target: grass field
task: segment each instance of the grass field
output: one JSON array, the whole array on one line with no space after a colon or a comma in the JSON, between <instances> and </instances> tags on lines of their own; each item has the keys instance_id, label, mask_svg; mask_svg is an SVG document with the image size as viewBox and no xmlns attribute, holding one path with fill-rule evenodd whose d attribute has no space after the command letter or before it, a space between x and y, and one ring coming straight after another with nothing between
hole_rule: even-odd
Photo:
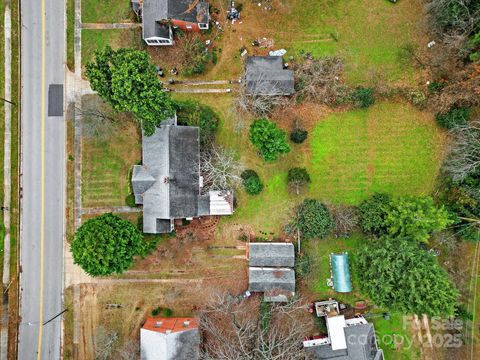
<instances>
[{"instance_id":1,"label":"grass field","mask_svg":"<svg viewBox=\"0 0 480 360\"><path fill-rule=\"evenodd\" d=\"M141 159L141 145L140 136L137 123L131 120L122 120L115 129L110 137L103 139L84 139L82 151L82 203L84 207L125 206L126 197L130 194L129 174L132 167L135 164ZM84 101L95 101L90 97L84 97Z\"/></svg>"},{"instance_id":2,"label":"grass field","mask_svg":"<svg viewBox=\"0 0 480 360\"><path fill-rule=\"evenodd\" d=\"M418 47L426 41L422 36L422 0L405 1L393 4L386 0L346 0L342 1L324 0L283 0L273 2L273 10L269 11L257 6L257 2L243 2L242 24L227 24L218 45L222 50L218 65L206 75L216 78L226 78L238 76L241 70L240 48L247 47L250 55L265 55L269 50L251 46L251 41L256 38L272 38L275 42L274 49L286 48L288 56L297 56L307 51L315 56L336 55L344 59L347 81L350 85L369 83L374 79L392 83L414 84L416 72L412 65L399 60L400 48L408 43ZM215 2L218 8L225 8L225 1L219 0Z\"/></svg>"},{"instance_id":3,"label":"grass field","mask_svg":"<svg viewBox=\"0 0 480 360\"><path fill-rule=\"evenodd\" d=\"M118 29L96 30L84 29L82 32L82 65L84 66L93 56L95 51L102 49L107 45L111 46L114 50L122 47L143 48L143 43L141 37L141 29Z\"/></svg>"},{"instance_id":4,"label":"grass field","mask_svg":"<svg viewBox=\"0 0 480 360\"><path fill-rule=\"evenodd\" d=\"M82 0L82 22L87 23L112 23L131 22L136 18L131 8L131 2L128 0L104 0L100 1L96 0Z\"/></svg>"},{"instance_id":5,"label":"grass field","mask_svg":"<svg viewBox=\"0 0 480 360\"><path fill-rule=\"evenodd\" d=\"M195 96L189 95L211 106L221 115L222 123L216 138L221 144L237 151L243 164L259 173L265 184L263 192L257 196L246 195L243 191L237 192L238 206L234 216L221 220L225 223L237 223L248 224L258 230L278 233L287 221L294 206L305 197L314 197L326 202L348 204L357 204L374 192L387 192L394 195L413 194L428 194L433 189L434 181L442 159L445 136L435 125L431 116L421 112L406 104L392 103L384 103L378 104L367 110L357 110L327 114L319 113L317 118L308 120L310 135L306 143L300 146L292 144L292 151L274 163L266 163L261 160L248 140L248 127L251 120L238 118L232 110L231 98L208 95ZM300 196L293 195L288 192L286 183L288 169L295 166L306 166L311 176L312 182L308 190ZM281 124L287 131L291 124ZM178 99L186 95L176 95Z\"/></svg>"},{"instance_id":6,"label":"grass field","mask_svg":"<svg viewBox=\"0 0 480 360\"><path fill-rule=\"evenodd\" d=\"M67 20L66 27L67 27L66 32L66 46L67 66L70 71L74 71L75 62L74 59L74 39L75 35L74 31L75 19L75 6L74 0L67 0L66 3Z\"/></svg>"}]
</instances>

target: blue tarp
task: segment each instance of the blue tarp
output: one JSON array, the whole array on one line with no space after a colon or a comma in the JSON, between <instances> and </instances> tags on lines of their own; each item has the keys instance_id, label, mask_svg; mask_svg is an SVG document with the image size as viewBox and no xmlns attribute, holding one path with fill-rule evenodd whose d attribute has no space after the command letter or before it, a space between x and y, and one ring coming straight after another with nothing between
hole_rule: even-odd
<instances>
[{"instance_id":1,"label":"blue tarp","mask_svg":"<svg viewBox=\"0 0 480 360\"><path fill-rule=\"evenodd\" d=\"M334 290L341 293L347 293L352 291L352 287L349 269L348 253L334 254L333 252L330 256L330 260L332 269L333 285Z\"/></svg>"}]
</instances>

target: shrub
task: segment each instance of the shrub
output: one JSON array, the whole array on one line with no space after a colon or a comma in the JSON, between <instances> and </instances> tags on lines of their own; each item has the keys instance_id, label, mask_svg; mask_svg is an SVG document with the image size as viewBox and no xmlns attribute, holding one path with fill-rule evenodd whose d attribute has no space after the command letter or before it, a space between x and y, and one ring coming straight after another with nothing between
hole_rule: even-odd
<instances>
[{"instance_id":1,"label":"shrub","mask_svg":"<svg viewBox=\"0 0 480 360\"><path fill-rule=\"evenodd\" d=\"M129 194L126 198L125 201L126 205L130 207L134 207L136 206L135 197L133 194Z\"/></svg>"},{"instance_id":2,"label":"shrub","mask_svg":"<svg viewBox=\"0 0 480 360\"><path fill-rule=\"evenodd\" d=\"M304 278L308 276L310 274L312 267L311 261L311 257L306 253L302 253L298 255L297 256L295 262L295 271L296 275L300 278Z\"/></svg>"},{"instance_id":3,"label":"shrub","mask_svg":"<svg viewBox=\"0 0 480 360\"><path fill-rule=\"evenodd\" d=\"M453 285L444 269L439 265L435 256L427 251L420 249L411 239L397 238L381 238L368 244L357 251L354 265L357 274L362 274L360 286L362 291L367 295L379 306L401 311L406 314L412 313L446 317L453 315L457 304L458 292Z\"/></svg>"},{"instance_id":4,"label":"shrub","mask_svg":"<svg viewBox=\"0 0 480 360\"><path fill-rule=\"evenodd\" d=\"M436 115L436 121L438 125L443 127L447 129L451 129L458 126L462 125L466 125L469 119L470 115L470 109L463 107L458 108L454 108L445 113L440 113Z\"/></svg>"},{"instance_id":5,"label":"shrub","mask_svg":"<svg viewBox=\"0 0 480 360\"><path fill-rule=\"evenodd\" d=\"M180 125L195 126L200 128L200 137L201 145L204 146L210 144L214 139L216 131L219 125L220 120L218 116L210 107L193 100L182 101L177 102L177 120Z\"/></svg>"},{"instance_id":6,"label":"shrub","mask_svg":"<svg viewBox=\"0 0 480 360\"><path fill-rule=\"evenodd\" d=\"M173 310L170 309L170 308L166 308L162 310L162 316L165 317L171 317L173 314Z\"/></svg>"},{"instance_id":7,"label":"shrub","mask_svg":"<svg viewBox=\"0 0 480 360\"><path fill-rule=\"evenodd\" d=\"M276 124L264 118L255 120L252 124L251 123L249 136L252 143L258 150L259 154L264 160L269 162L274 161L282 154L288 153L291 149L286 140L286 135L284 131L278 128Z\"/></svg>"},{"instance_id":8,"label":"shrub","mask_svg":"<svg viewBox=\"0 0 480 360\"><path fill-rule=\"evenodd\" d=\"M183 71L186 76L198 75L204 73L209 62L216 62L216 48L207 48L201 40L197 38L193 39L188 35L184 44L183 49L184 54L183 61L184 66Z\"/></svg>"},{"instance_id":9,"label":"shrub","mask_svg":"<svg viewBox=\"0 0 480 360\"><path fill-rule=\"evenodd\" d=\"M242 172L241 177L243 180L243 184L246 192L251 195L256 195L260 193L263 189L263 185L257 173L253 170L244 170L246 171Z\"/></svg>"},{"instance_id":10,"label":"shrub","mask_svg":"<svg viewBox=\"0 0 480 360\"><path fill-rule=\"evenodd\" d=\"M288 173L288 185L295 190L296 194L298 195L300 191L300 189L307 185L307 184L311 182L311 180L306 168L294 167L296 168L291 168Z\"/></svg>"},{"instance_id":11,"label":"shrub","mask_svg":"<svg viewBox=\"0 0 480 360\"><path fill-rule=\"evenodd\" d=\"M418 89L410 89L407 93L406 95L409 102L413 105L417 107L422 107L424 106L427 99L427 98L426 94L422 91Z\"/></svg>"},{"instance_id":12,"label":"shrub","mask_svg":"<svg viewBox=\"0 0 480 360\"><path fill-rule=\"evenodd\" d=\"M360 221L360 225L363 231L367 233L371 233L377 235L381 235L386 234L385 218L386 218L388 208L391 198L388 194L383 194L379 193L372 196L372 197L362 202L359 207Z\"/></svg>"},{"instance_id":13,"label":"shrub","mask_svg":"<svg viewBox=\"0 0 480 360\"><path fill-rule=\"evenodd\" d=\"M161 309L162 308L158 307L156 308L151 311L151 315L154 316L158 316L160 313Z\"/></svg>"},{"instance_id":14,"label":"shrub","mask_svg":"<svg viewBox=\"0 0 480 360\"><path fill-rule=\"evenodd\" d=\"M333 221L327 207L319 201L314 199L305 199L297 208L291 227L299 230L305 239L317 238L321 238L327 235L333 227Z\"/></svg>"},{"instance_id":15,"label":"shrub","mask_svg":"<svg viewBox=\"0 0 480 360\"><path fill-rule=\"evenodd\" d=\"M302 143L306 140L308 135L308 131L299 128L295 128L291 133L290 136L290 140L295 143L297 144L301 144Z\"/></svg>"},{"instance_id":16,"label":"shrub","mask_svg":"<svg viewBox=\"0 0 480 360\"><path fill-rule=\"evenodd\" d=\"M428 91L433 94L434 93L438 93L446 86L446 82L442 81L432 81L428 86Z\"/></svg>"},{"instance_id":17,"label":"shrub","mask_svg":"<svg viewBox=\"0 0 480 360\"><path fill-rule=\"evenodd\" d=\"M105 276L114 273L120 274L131 266L134 255L141 255L145 253L145 246L142 235L136 227L130 222L110 213L108 213L86 221L76 232L71 247L74 263L80 265L85 272L92 276Z\"/></svg>"},{"instance_id":18,"label":"shrub","mask_svg":"<svg viewBox=\"0 0 480 360\"><path fill-rule=\"evenodd\" d=\"M374 89L372 88L358 87L353 90L351 94L351 98L356 107L363 108L367 108L374 104L375 100L374 95Z\"/></svg>"}]
</instances>

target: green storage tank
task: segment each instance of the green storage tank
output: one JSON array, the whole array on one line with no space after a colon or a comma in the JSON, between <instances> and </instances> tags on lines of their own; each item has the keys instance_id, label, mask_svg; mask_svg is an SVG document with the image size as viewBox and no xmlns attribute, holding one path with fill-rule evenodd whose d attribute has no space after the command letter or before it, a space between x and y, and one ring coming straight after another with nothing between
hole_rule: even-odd
<instances>
[{"instance_id":1,"label":"green storage tank","mask_svg":"<svg viewBox=\"0 0 480 360\"><path fill-rule=\"evenodd\" d=\"M332 253L330 255L330 259L333 281L333 287L335 291L342 293L347 293L352 291L352 286L350 274L349 269L349 262L347 253L342 253L338 254Z\"/></svg>"}]
</instances>

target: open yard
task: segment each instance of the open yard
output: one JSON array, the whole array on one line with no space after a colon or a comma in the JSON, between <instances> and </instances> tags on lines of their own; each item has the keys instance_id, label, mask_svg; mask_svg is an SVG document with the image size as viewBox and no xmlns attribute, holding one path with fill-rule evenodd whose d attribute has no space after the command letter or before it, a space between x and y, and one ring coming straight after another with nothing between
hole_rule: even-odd
<instances>
[{"instance_id":1,"label":"open yard","mask_svg":"<svg viewBox=\"0 0 480 360\"><path fill-rule=\"evenodd\" d=\"M399 2L395 5L387 1L367 0L354 1L310 0L272 0L272 10L265 10L265 3L260 8L256 2L243 2L242 22L233 25L227 24L218 46L222 50L218 65L207 75L216 78L239 76L241 67L240 49L244 46L249 50L249 54L265 55L268 50L250 46L255 38L272 38L275 42L275 49L285 48L288 52L286 56L308 52L316 56L337 55L343 58L346 64L346 80L353 85L368 82L376 78L386 82L412 84L415 79L415 71L411 64L401 61L399 56L401 47L408 44L416 46L426 41L422 37L422 1L416 0ZM225 10L225 0L214 1L217 8Z\"/></svg>"},{"instance_id":2,"label":"open yard","mask_svg":"<svg viewBox=\"0 0 480 360\"><path fill-rule=\"evenodd\" d=\"M265 163L256 153L248 138L248 130L251 119L241 118L232 109L231 96L225 95L221 98L214 95L189 95L211 106L220 114L223 121L217 135L218 141L225 146L235 150L246 168L251 168L257 171L265 184L263 192L256 196L250 196L237 190L238 208L233 216L222 219L222 224L248 224L257 231L273 232L278 234L287 221L293 207L305 197L314 197L329 203L346 204L357 204L375 192L385 192L395 195L414 194L418 195L431 193L443 157L446 135L438 129L430 115L419 111L407 104L388 102L378 104L367 110L342 111L334 113L324 108L306 105L291 109L309 131L309 137L303 145L291 144L292 151L274 163ZM305 166L313 179L308 190L299 196L289 193L287 187L287 170L295 166ZM288 133L294 125L288 115L279 114L278 120L273 117ZM175 97L184 99L187 95L182 94Z\"/></svg>"},{"instance_id":3,"label":"open yard","mask_svg":"<svg viewBox=\"0 0 480 360\"><path fill-rule=\"evenodd\" d=\"M131 2L128 0L104 0L100 1L96 0L82 0L82 23L113 23L132 22L136 20L136 17L131 7Z\"/></svg>"},{"instance_id":4,"label":"open yard","mask_svg":"<svg viewBox=\"0 0 480 360\"><path fill-rule=\"evenodd\" d=\"M112 132L111 135L103 138L84 138L82 152L82 203L84 207L94 207L121 206L125 205L127 196L131 193L129 181L131 168L141 160L141 143L139 130L136 122L124 116L121 116L118 123ZM87 106L86 103L98 101L96 96L87 96L83 98L83 106Z\"/></svg>"},{"instance_id":5,"label":"open yard","mask_svg":"<svg viewBox=\"0 0 480 360\"><path fill-rule=\"evenodd\" d=\"M84 67L87 62L92 59L96 50L101 50L107 45L111 46L114 50L122 47L126 47L142 49L144 45L143 41L141 39L141 28L135 29L104 29L102 30L82 29L82 67Z\"/></svg>"}]
</instances>

